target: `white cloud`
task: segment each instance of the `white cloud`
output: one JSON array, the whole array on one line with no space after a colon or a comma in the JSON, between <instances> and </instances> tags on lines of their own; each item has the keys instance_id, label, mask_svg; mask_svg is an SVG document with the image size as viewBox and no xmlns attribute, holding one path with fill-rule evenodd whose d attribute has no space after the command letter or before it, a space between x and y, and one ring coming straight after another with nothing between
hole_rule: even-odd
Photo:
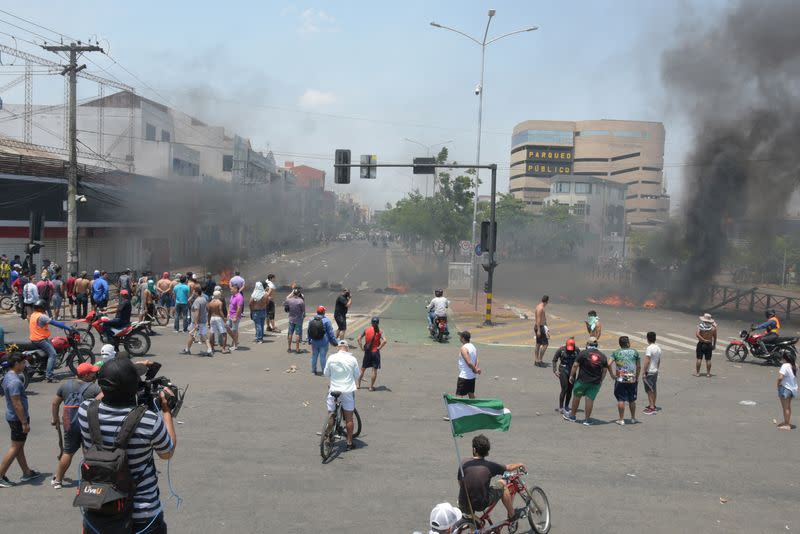
<instances>
[{"instance_id":1,"label":"white cloud","mask_svg":"<svg viewBox=\"0 0 800 534\"><path fill-rule=\"evenodd\" d=\"M324 11L311 8L307 8L301 12L299 17L300 21L300 25L298 31L303 34L308 34L317 33L325 31L336 31L336 22L335 18Z\"/></svg>"},{"instance_id":2,"label":"white cloud","mask_svg":"<svg viewBox=\"0 0 800 534\"><path fill-rule=\"evenodd\" d=\"M314 89L307 89L301 96L299 100L299 104L301 107L311 109L323 107L333 103L336 101L336 97L333 93L325 92Z\"/></svg>"}]
</instances>

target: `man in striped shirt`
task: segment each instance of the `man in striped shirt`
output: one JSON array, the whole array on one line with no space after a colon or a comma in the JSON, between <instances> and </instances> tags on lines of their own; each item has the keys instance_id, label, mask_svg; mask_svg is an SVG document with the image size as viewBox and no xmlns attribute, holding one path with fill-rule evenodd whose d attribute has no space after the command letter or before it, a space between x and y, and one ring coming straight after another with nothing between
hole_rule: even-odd
<instances>
[{"instance_id":1,"label":"man in striped shirt","mask_svg":"<svg viewBox=\"0 0 800 534\"><path fill-rule=\"evenodd\" d=\"M127 446L128 461L132 478L137 482L133 502L133 531L142 534L166 534L167 529L159 496L158 479L153 458L153 450L162 459L168 460L174 455L176 436L171 412L163 393L161 399L161 415L149 408L141 419ZM111 447L125 417L136 405L139 376L136 366L127 358L115 358L102 365L98 382L104 395L99 406L99 418L103 444L107 447ZM118 525L108 523L108 519L94 515L89 510L84 517L84 533L103 532ZM92 445L87 410L91 401L86 401L80 405L78 414L84 450Z\"/></svg>"}]
</instances>

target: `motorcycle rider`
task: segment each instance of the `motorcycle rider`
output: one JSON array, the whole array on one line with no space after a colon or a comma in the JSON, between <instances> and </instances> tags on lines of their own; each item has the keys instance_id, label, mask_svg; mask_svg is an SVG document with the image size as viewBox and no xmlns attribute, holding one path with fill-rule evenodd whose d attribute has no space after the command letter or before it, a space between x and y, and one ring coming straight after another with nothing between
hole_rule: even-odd
<instances>
[{"instance_id":1,"label":"motorcycle rider","mask_svg":"<svg viewBox=\"0 0 800 534\"><path fill-rule=\"evenodd\" d=\"M63 329L69 333L74 332L74 329L56 320L51 319L45 312L47 308L47 304L44 300L40 299L33 304L33 312L30 317L29 324L29 340L40 349L46 352L48 356L46 371L46 378L47 382L54 382L55 380L53 372L57 356L56 350L50 340L50 335L49 324Z\"/></svg>"},{"instance_id":2,"label":"motorcycle rider","mask_svg":"<svg viewBox=\"0 0 800 534\"><path fill-rule=\"evenodd\" d=\"M110 341L113 335L112 328L119 330L123 329L130 325L131 321L132 305L129 291L124 289L119 291L119 301L116 312L115 318L104 322L104 333L107 337Z\"/></svg>"},{"instance_id":3,"label":"motorcycle rider","mask_svg":"<svg viewBox=\"0 0 800 534\"><path fill-rule=\"evenodd\" d=\"M766 333L759 341L759 346L765 355L769 355L769 350L767 349L767 345L774 345L777 341L779 337L781 326L780 320L778 318L774 309L767 309L764 316L768 319L763 323L754 327L754 330L759 330L764 329Z\"/></svg>"},{"instance_id":4,"label":"motorcycle rider","mask_svg":"<svg viewBox=\"0 0 800 534\"><path fill-rule=\"evenodd\" d=\"M428 312L427 315L429 330L432 326L435 319L440 317L447 318L447 311L449 307L449 300L443 296L443 290L438 287L435 291L435 296L426 307Z\"/></svg>"}]
</instances>

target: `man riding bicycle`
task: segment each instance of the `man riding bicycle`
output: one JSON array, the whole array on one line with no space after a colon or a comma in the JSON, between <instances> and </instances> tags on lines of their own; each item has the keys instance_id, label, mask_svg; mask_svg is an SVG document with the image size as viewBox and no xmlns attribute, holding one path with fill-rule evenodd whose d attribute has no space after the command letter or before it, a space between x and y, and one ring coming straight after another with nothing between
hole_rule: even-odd
<instances>
[{"instance_id":1,"label":"man riding bicycle","mask_svg":"<svg viewBox=\"0 0 800 534\"><path fill-rule=\"evenodd\" d=\"M436 317L447 317L449 305L449 300L443 297L443 289L435 289L435 296L429 303L426 308L428 312L427 316L428 320L428 327L432 325Z\"/></svg>"},{"instance_id":2,"label":"man riding bicycle","mask_svg":"<svg viewBox=\"0 0 800 534\"><path fill-rule=\"evenodd\" d=\"M464 461L458 473L459 490L459 507L465 514L473 514L483 510L501 500L506 509L509 522L517 519L513 505L513 498L504 480L500 479L491 484L491 479L495 476L501 476L507 471L512 471L520 468L524 469L524 465L519 463L503 465L486 460L490 450L490 443L488 438L482 434L472 438L473 458Z\"/></svg>"},{"instance_id":3,"label":"man riding bicycle","mask_svg":"<svg viewBox=\"0 0 800 534\"><path fill-rule=\"evenodd\" d=\"M360 370L357 360L349 351L349 343L343 339L338 341L338 352L328 357L324 368L323 375L330 378L330 385L326 403L329 416L329 424L331 424L337 402L331 393L338 392L343 411L346 424L346 432L347 450L354 450L353 437L354 426L353 413L355 409L355 400L356 382L359 376Z\"/></svg>"}]
</instances>

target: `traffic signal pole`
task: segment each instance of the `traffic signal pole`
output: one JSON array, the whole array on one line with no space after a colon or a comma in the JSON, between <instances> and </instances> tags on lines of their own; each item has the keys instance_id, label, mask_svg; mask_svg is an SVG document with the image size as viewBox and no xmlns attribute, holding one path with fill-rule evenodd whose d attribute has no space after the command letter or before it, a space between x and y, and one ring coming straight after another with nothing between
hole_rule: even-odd
<instances>
[{"instance_id":1,"label":"traffic signal pole","mask_svg":"<svg viewBox=\"0 0 800 534\"><path fill-rule=\"evenodd\" d=\"M495 244L496 226L496 193L497 171L497 164L491 164L491 189L490 212L490 223L488 239L489 248L488 252L489 256L489 265L485 267L488 273L486 289L486 307L484 324L488 326L492 326L493 278L494 268L496 267L495 256L496 242Z\"/></svg>"}]
</instances>

